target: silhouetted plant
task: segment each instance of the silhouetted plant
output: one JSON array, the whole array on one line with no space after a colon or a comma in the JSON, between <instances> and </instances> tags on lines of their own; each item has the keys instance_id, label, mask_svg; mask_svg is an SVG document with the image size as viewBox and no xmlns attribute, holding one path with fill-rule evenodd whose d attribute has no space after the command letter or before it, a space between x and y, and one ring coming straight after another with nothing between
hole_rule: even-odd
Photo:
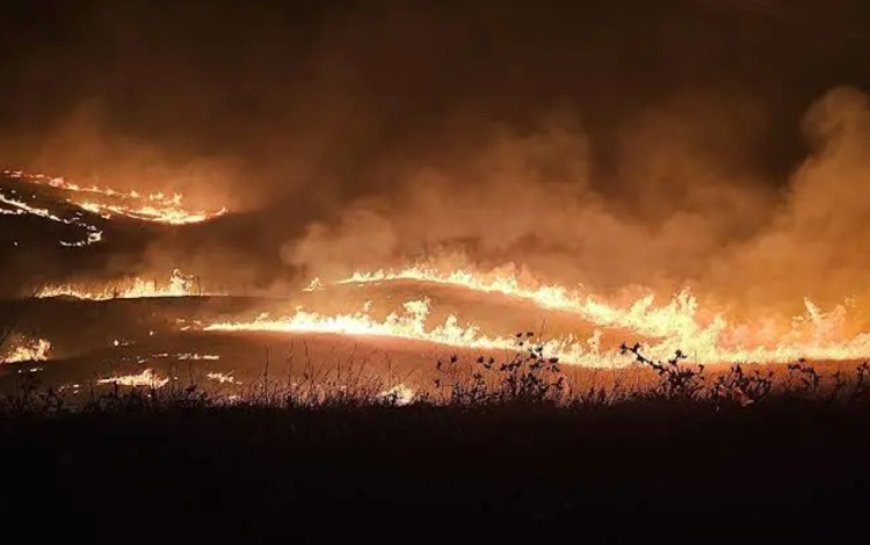
<instances>
[{"instance_id":1,"label":"silhouetted plant","mask_svg":"<svg viewBox=\"0 0 870 545\"><path fill-rule=\"evenodd\" d=\"M631 353L635 355L636 362L649 367L658 374L660 379L653 392L667 399L678 399L687 400L696 399L704 389L704 365L698 364L694 370L679 363L688 357L679 349L675 351L675 356L665 362L655 361L643 355L641 351L641 344L635 343L632 347L623 342L619 348L622 354Z\"/></svg>"},{"instance_id":2,"label":"silhouetted plant","mask_svg":"<svg viewBox=\"0 0 870 545\"><path fill-rule=\"evenodd\" d=\"M765 372L755 369L750 373L745 372L741 364L735 364L730 368L728 373L715 378L710 389L710 397L718 404L730 402L742 407L746 407L760 401L769 395L773 386L773 370Z\"/></svg>"},{"instance_id":3,"label":"silhouetted plant","mask_svg":"<svg viewBox=\"0 0 870 545\"><path fill-rule=\"evenodd\" d=\"M821 382L821 375L805 359L801 358L796 363L788 364L787 369L789 373L789 382L787 386L787 391L803 396L808 396L817 392Z\"/></svg>"},{"instance_id":4,"label":"silhouetted plant","mask_svg":"<svg viewBox=\"0 0 870 545\"><path fill-rule=\"evenodd\" d=\"M870 363L865 361L858 366L856 370L856 381L852 392L850 396L851 401L863 400L867 398L868 393L867 382L867 378L870 373Z\"/></svg>"},{"instance_id":5,"label":"silhouetted plant","mask_svg":"<svg viewBox=\"0 0 870 545\"><path fill-rule=\"evenodd\" d=\"M493 357L480 356L469 366L464 366L457 355L452 356L446 361L438 360L435 367L439 374L435 381L436 390L448 389L447 403L466 405L496 403L523 403L536 404L561 402L565 392L565 378L558 364L558 358L545 356L545 344L533 340L534 332L522 332L515 335L517 350L510 359L498 364Z\"/></svg>"}]
</instances>

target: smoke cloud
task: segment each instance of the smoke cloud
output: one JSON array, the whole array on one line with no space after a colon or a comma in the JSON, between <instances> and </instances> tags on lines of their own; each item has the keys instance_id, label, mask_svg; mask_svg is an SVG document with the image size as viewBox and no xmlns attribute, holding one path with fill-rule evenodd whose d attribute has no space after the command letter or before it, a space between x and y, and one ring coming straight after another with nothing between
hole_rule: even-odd
<instances>
[{"instance_id":1,"label":"smoke cloud","mask_svg":"<svg viewBox=\"0 0 870 545\"><path fill-rule=\"evenodd\" d=\"M688 285L700 295L736 305L798 306L805 296L830 304L866 294L870 231L865 225L870 136L869 73L861 53L868 49L870 9L847 1L822 11L814 2L698 2L550 4L535 7L502 2L448 3L303 3L290 6L182 2L156 9L142 2L99 2L53 7L37 18L38 7L3 7L2 58L9 83L0 88L0 163L125 189L181 190L195 206L228 206L234 213L216 223L158 237L143 250L135 266L143 270L187 264L218 283L281 287L319 277L336 279L354 270L400 266L422 259L448 266L505 267L539 278L614 293L639 285L667 294Z\"/></svg>"}]
</instances>

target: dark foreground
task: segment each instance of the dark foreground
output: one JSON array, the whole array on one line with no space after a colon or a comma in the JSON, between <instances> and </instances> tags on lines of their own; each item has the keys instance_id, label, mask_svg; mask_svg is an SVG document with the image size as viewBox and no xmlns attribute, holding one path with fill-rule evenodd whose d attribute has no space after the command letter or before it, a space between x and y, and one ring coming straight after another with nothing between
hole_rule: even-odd
<instances>
[{"instance_id":1,"label":"dark foreground","mask_svg":"<svg viewBox=\"0 0 870 545\"><path fill-rule=\"evenodd\" d=\"M636 401L618 406L579 410L546 408L324 407L313 409L225 408L174 409L144 413L114 412L6 419L0 422L3 532L39 542L50 536L94 542L228 542L244 543L345 542L750 542L762 539L818 541L865 535L870 481L870 409L863 404L779 403L716 412L693 404Z\"/></svg>"}]
</instances>

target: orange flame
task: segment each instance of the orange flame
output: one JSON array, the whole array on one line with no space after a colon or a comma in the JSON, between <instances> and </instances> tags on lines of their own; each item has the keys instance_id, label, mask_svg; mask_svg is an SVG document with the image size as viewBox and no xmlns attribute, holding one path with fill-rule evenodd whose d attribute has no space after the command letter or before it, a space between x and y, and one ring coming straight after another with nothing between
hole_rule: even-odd
<instances>
[{"instance_id":1,"label":"orange flame","mask_svg":"<svg viewBox=\"0 0 870 545\"><path fill-rule=\"evenodd\" d=\"M87 233L86 238L75 242L61 241L58 243L62 246L73 247L79 247L94 244L102 241L103 237L103 232L93 225L86 223L79 218L64 218L52 213L46 209L33 206L18 198L8 196L0 192L0 203L8 205L12 208L0 208L0 215L32 215L67 225L71 225L83 228ZM15 193L14 190L10 193Z\"/></svg>"},{"instance_id":2,"label":"orange flame","mask_svg":"<svg viewBox=\"0 0 870 545\"><path fill-rule=\"evenodd\" d=\"M28 174L21 171L7 171L2 172L9 178L20 179L36 185L45 185L69 193L67 202L90 212L101 215L106 220L116 215L143 221L173 225L180 225L198 223L216 218L228 212L225 207L218 210L208 211L202 210L196 211L182 208L183 196L175 192L171 196L160 192L145 194L135 191L125 192L98 186L83 187L67 181L60 177L49 177L42 174Z\"/></svg>"},{"instance_id":3,"label":"orange flame","mask_svg":"<svg viewBox=\"0 0 870 545\"><path fill-rule=\"evenodd\" d=\"M167 283L161 285L154 281L134 278L130 284L122 287L104 286L95 289L86 287L73 285L45 286L36 293L36 297L43 298L66 296L81 299L100 301L114 299L124 299L154 297L182 297L198 295L195 285L194 277L183 273L176 268L171 275Z\"/></svg>"},{"instance_id":4,"label":"orange flame","mask_svg":"<svg viewBox=\"0 0 870 545\"><path fill-rule=\"evenodd\" d=\"M370 316L371 304L367 303L360 312L327 316L297 308L292 316L274 319L264 313L252 321L218 322L207 325L204 331L255 331L301 333L321 333L376 337L389 337L423 342L459 348L485 350L515 350L518 344L515 337L489 336L481 332L479 327L473 324L462 325L456 316L449 315L443 323L427 329L427 320L430 313L430 301L426 299L406 301L403 305L403 314L392 312L382 320ZM598 349L599 334L593 334L587 341L581 342L572 337L549 340L543 343L546 353L562 360L585 365L601 365L603 357L610 359L603 363L616 364L624 359L615 351L605 355Z\"/></svg>"},{"instance_id":5,"label":"orange flame","mask_svg":"<svg viewBox=\"0 0 870 545\"><path fill-rule=\"evenodd\" d=\"M210 380L216 381L221 384L241 385L243 383L234 377L232 373L208 372L205 376Z\"/></svg>"},{"instance_id":6,"label":"orange flame","mask_svg":"<svg viewBox=\"0 0 870 545\"><path fill-rule=\"evenodd\" d=\"M109 384L114 384L122 386L137 387L161 388L169 383L169 378L159 376L151 368L147 368L138 374L120 375L97 380L97 383L102 385Z\"/></svg>"},{"instance_id":7,"label":"orange flame","mask_svg":"<svg viewBox=\"0 0 870 545\"><path fill-rule=\"evenodd\" d=\"M45 339L39 339L33 342L19 344L13 347L12 351L2 360L5 363L11 363L27 361L45 361L48 357L48 353L51 349L51 343Z\"/></svg>"},{"instance_id":8,"label":"orange flame","mask_svg":"<svg viewBox=\"0 0 870 545\"><path fill-rule=\"evenodd\" d=\"M717 363L738 361L747 362L787 362L803 357L821 360L847 360L862 359L870 355L870 333L847 334L845 326L845 318L849 304L839 305L829 312L823 312L807 298L804 302L806 314L784 322L769 320L757 323L730 323L723 314L714 313L707 319L701 319L698 300L686 289L678 293L664 305L656 306L654 295L646 295L624 306L610 304L602 298L589 295L557 285L526 286L515 276L502 273L481 274L466 270L457 270L445 273L428 266L415 266L396 271L357 272L337 283L358 284L408 280L417 282L452 286L483 293L497 293L527 301L543 309L575 314L599 329L621 328L653 341L647 351L656 358L666 358L679 348L699 362ZM567 350L570 361L581 363L570 355L583 354L582 362L589 361L596 356L600 357L599 364L615 361L611 353L590 354L587 350L579 350L576 343Z\"/></svg>"}]
</instances>

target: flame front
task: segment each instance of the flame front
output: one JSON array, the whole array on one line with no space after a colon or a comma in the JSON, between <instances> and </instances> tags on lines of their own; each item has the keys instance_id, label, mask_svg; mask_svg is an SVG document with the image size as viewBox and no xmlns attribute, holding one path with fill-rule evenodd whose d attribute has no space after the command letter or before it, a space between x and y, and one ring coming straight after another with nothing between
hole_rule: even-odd
<instances>
[{"instance_id":1,"label":"flame front","mask_svg":"<svg viewBox=\"0 0 870 545\"><path fill-rule=\"evenodd\" d=\"M770 319L753 323L731 323L723 314L713 313L702 319L698 301L688 290L681 291L664 305L656 306L654 294L644 295L624 307L609 303L602 298L584 294L559 285L525 285L514 275L499 273L479 274L464 269L443 273L434 268L418 265L395 271L356 272L338 284L360 284L401 281L452 286L487 294L496 293L526 301L542 309L576 314L599 331L614 328L623 329L651 341L648 350L655 358L666 358L678 348L689 354L697 361L709 363L734 362L788 362L803 357L821 360L855 360L870 357L870 334L864 333L849 335L844 326L847 305L839 305L829 312L823 312L809 300L805 299L806 314L784 322ZM585 362L595 357L582 345L568 345L568 350L562 349L570 355L582 354ZM599 353L599 363L613 362L613 353ZM593 338L583 345L597 347Z\"/></svg>"},{"instance_id":2,"label":"flame front","mask_svg":"<svg viewBox=\"0 0 870 545\"><path fill-rule=\"evenodd\" d=\"M870 333L848 334L845 325L847 305L840 305L829 312L823 312L809 300L805 301L806 314L786 320L767 319L752 323L736 323L717 313L702 317L697 299L687 291L678 292L667 304L656 305L654 295L642 296L626 305L619 305L557 285L525 286L516 276L495 274L483 275L464 270L441 273L432 268L417 266L397 271L357 272L337 284L365 284L378 282L413 281L423 290L427 284L448 285L487 294L496 293L528 302L546 311L557 311L575 315L593 330L586 338L572 335L544 341L545 352L566 362L590 366L617 366L629 363L613 342L610 349L602 349L602 339L608 331L618 330L646 340L646 354L658 359L669 358L678 348L697 361L707 363L748 362L789 362L803 357L819 360L857 360L870 356ZM298 333L321 333L398 338L477 350L511 350L517 347L515 337L486 335L475 323L461 324L459 318L450 314L443 324L429 326L430 302L427 298L404 302L402 313L392 313L380 320L370 314L371 305L356 313L325 315L297 308L292 315L280 319L262 315L251 321L213 323L204 328L208 331L264 331Z\"/></svg>"},{"instance_id":3,"label":"flame front","mask_svg":"<svg viewBox=\"0 0 870 545\"><path fill-rule=\"evenodd\" d=\"M182 297L199 295L194 277L183 273L176 268L171 275L166 283L159 283L155 281L136 278L126 285L116 286L102 286L98 288L93 288L73 285L45 286L37 292L36 297L43 298L66 296L81 299L100 301L114 299L125 299L155 297Z\"/></svg>"},{"instance_id":4,"label":"flame front","mask_svg":"<svg viewBox=\"0 0 870 545\"><path fill-rule=\"evenodd\" d=\"M3 174L11 178L23 180L33 184L47 186L68 193L67 202L87 211L100 215L105 219L120 216L143 221L172 225L180 225L204 222L218 217L228 212L225 207L213 211L187 209L183 205L183 196L179 193L167 194L160 192L144 194L134 190L125 192L98 186L83 187L59 177L49 177L42 174L28 174L21 171L4 171Z\"/></svg>"},{"instance_id":5,"label":"flame front","mask_svg":"<svg viewBox=\"0 0 870 545\"><path fill-rule=\"evenodd\" d=\"M64 218L52 213L47 209L33 206L21 199L14 196L11 197L0 191L0 203L10 206L12 208L0 208L0 215L30 215L39 217L54 222L79 227L85 230L86 234L84 239L72 242L68 241L60 241L59 245L68 247L77 247L86 246L103 241L103 233L97 226L84 222L80 217Z\"/></svg>"},{"instance_id":6,"label":"flame front","mask_svg":"<svg viewBox=\"0 0 870 545\"><path fill-rule=\"evenodd\" d=\"M701 327L697 320L697 302L687 290L677 294L667 306L653 307L654 296L650 294L638 299L627 308L617 308L594 296L584 295L560 285L539 285L535 287L524 286L515 275L493 273L484 275L460 269L446 273L424 266L413 266L397 271L356 272L348 278L338 281L337 284L359 284L400 281L405 280L458 287L486 294L496 293L530 302L540 308L576 314L598 326L626 328L646 337L664 337L679 333L684 340L706 334L706 328Z\"/></svg>"},{"instance_id":7,"label":"flame front","mask_svg":"<svg viewBox=\"0 0 870 545\"><path fill-rule=\"evenodd\" d=\"M103 385L109 384L122 386L137 387L161 388L169 383L169 378L158 376L151 368L147 368L137 374L119 375L97 380L97 383Z\"/></svg>"},{"instance_id":8,"label":"flame front","mask_svg":"<svg viewBox=\"0 0 870 545\"><path fill-rule=\"evenodd\" d=\"M264 314L252 321L226 322L216 322L205 327L204 331L256 331L298 333L316 333L374 337L388 337L429 343L457 348L481 350L514 350L518 348L517 337L489 336L481 332L480 328L474 324L462 325L456 316L450 314L442 324L427 328L427 322L430 312L430 301L426 299L406 301L403 305L403 313L391 313L382 320L371 317L369 303L359 312L327 316L297 308L295 313L289 317L273 319ZM551 339L543 343L546 353L563 361L590 366L622 364L626 360L615 350L605 353L599 349L599 334L595 333L585 341L580 341L570 336L560 339Z\"/></svg>"}]
</instances>

